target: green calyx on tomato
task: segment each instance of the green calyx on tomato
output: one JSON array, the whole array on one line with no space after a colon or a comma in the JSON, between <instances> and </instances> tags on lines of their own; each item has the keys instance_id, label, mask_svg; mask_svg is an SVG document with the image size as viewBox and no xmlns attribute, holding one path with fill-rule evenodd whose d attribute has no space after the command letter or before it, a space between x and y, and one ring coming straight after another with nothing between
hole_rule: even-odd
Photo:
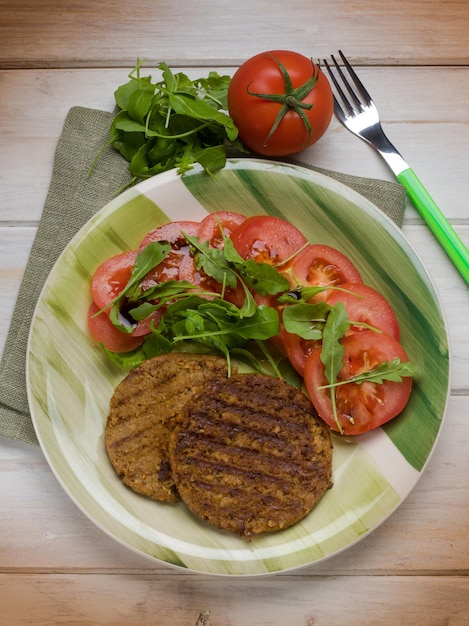
<instances>
[{"instance_id":1,"label":"green calyx on tomato","mask_svg":"<svg viewBox=\"0 0 469 626\"><path fill-rule=\"evenodd\" d=\"M272 50L255 55L247 60L237 69L232 78L228 90L228 111L238 131L240 140L246 148L264 156L285 156L299 152L311 146L323 136L329 126L334 109L334 99L331 87L324 73L307 57L301 54L287 50Z\"/></svg>"},{"instance_id":2,"label":"green calyx on tomato","mask_svg":"<svg viewBox=\"0 0 469 626\"><path fill-rule=\"evenodd\" d=\"M287 50L271 50L256 55L248 59L237 69L232 78L228 90L228 111L239 132L239 139L245 147L254 152L269 157L295 154L311 146L321 138L329 126L333 113L333 95L331 87L324 73L307 56Z\"/></svg>"},{"instance_id":3,"label":"green calyx on tomato","mask_svg":"<svg viewBox=\"0 0 469 626\"><path fill-rule=\"evenodd\" d=\"M312 69L312 73L309 79L303 84L295 89L293 86L290 76L285 66L274 56L270 54L270 56L278 66L282 74L285 84L285 94L267 93L258 93L250 91L248 84L247 89L247 93L252 96L275 102L280 103L282 106L267 137L265 138L264 145L266 145L277 129L284 116L292 109L302 120L308 134L308 141L312 132L311 123L303 110L310 110L314 107L314 103L307 103L303 101L306 97L318 83L319 73L319 68L311 60Z\"/></svg>"}]
</instances>

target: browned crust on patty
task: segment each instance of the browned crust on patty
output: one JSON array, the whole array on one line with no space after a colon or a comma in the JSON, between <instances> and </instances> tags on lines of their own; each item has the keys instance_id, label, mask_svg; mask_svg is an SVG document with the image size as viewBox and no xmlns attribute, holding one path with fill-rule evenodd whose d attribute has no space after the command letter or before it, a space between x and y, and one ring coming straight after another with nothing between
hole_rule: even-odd
<instances>
[{"instance_id":1,"label":"browned crust on patty","mask_svg":"<svg viewBox=\"0 0 469 626\"><path fill-rule=\"evenodd\" d=\"M125 379L117 386L110 402L110 409L105 429L105 446L112 465L124 483L138 493L156 500L174 501L180 499L172 477L168 453L168 439L174 418L193 395L201 390L208 381L214 377L227 378L227 360L217 356L183 353L170 353L149 359L129 373Z\"/></svg>"},{"instance_id":2,"label":"browned crust on patty","mask_svg":"<svg viewBox=\"0 0 469 626\"><path fill-rule=\"evenodd\" d=\"M332 485L332 446L329 430L318 417L310 401L301 391L290 386L284 380L257 374L237 374L228 379L210 381L202 391L187 404L170 437L169 454L174 480L181 497L192 512L215 526L248 537L255 534L287 528L307 515Z\"/></svg>"}]
</instances>

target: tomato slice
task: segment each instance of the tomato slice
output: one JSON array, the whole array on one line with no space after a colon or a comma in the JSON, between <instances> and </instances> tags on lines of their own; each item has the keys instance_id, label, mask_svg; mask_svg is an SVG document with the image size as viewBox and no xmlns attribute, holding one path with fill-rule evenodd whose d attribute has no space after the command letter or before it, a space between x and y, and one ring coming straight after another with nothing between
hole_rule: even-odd
<instances>
[{"instance_id":1,"label":"tomato slice","mask_svg":"<svg viewBox=\"0 0 469 626\"><path fill-rule=\"evenodd\" d=\"M100 309L93 301L88 310L88 314L87 319L90 332L95 341L99 343L102 342L107 349L116 352L128 352L134 350L143 343L144 337L124 333L116 328L105 313L94 316Z\"/></svg>"},{"instance_id":2,"label":"tomato slice","mask_svg":"<svg viewBox=\"0 0 469 626\"><path fill-rule=\"evenodd\" d=\"M126 286L130 277L137 254L136 251L131 250L111 257L101 264L95 272L92 278L91 285L91 289L93 300L99 310L103 309L109 305L119 294ZM156 327L162 315L161 311L156 311L147 318L138 322L130 336L137 337L151 333L150 324L152 321ZM109 316L109 311L104 311L102 315L98 316L96 319ZM126 334L113 327L121 336ZM100 322L93 320L92 325L97 326ZM105 328L104 320L101 327Z\"/></svg>"},{"instance_id":3,"label":"tomato slice","mask_svg":"<svg viewBox=\"0 0 469 626\"><path fill-rule=\"evenodd\" d=\"M91 290L93 299L99 309L105 308L122 290L126 285L129 280L135 261L137 255L136 251L131 250L121 253L109 258L98 267L93 276L91 282Z\"/></svg>"},{"instance_id":4,"label":"tomato slice","mask_svg":"<svg viewBox=\"0 0 469 626\"><path fill-rule=\"evenodd\" d=\"M320 244L310 244L294 258L288 268L285 270L290 279L293 286L303 285L304 286L336 286L348 282L359 283L363 281L358 270L350 259L344 254L338 250L332 247Z\"/></svg>"},{"instance_id":5,"label":"tomato slice","mask_svg":"<svg viewBox=\"0 0 469 626\"><path fill-rule=\"evenodd\" d=\"M344 304L349 319L356 322L361 322L378 329L398 340L400 339L400 330L398 321L394 311L391 305L386 298L370 286L360 283L343 283L340 288L348 291L331 290L326 297L326 302L332 306L340 301ZM363 332L366 328L356 325L352 325L346 333L348 335L357 332Z\"/></svg>"},{"instance_id":6,"label":"tomato slice","mask_svg":"<svg viewBox=\"0 0 469 626\"><path fill-rule=\"evenodd\" d=\"M308 242L303 233L293 225L279 217L263 215L265 216L254 216L246 219L232 234L231 238L235 248L243 259L253 258L257 261L276 265L285 261L300 250Z\"/></svg>"},{"instance_id":7,"label":"tomato slice","mask_svg":"<svg viewBox=\"0 0 469 626\"><path fill-rule=\"evenodd\" d=\"M181 231L183 231L192 236L197 236L198 234L200 223L193 221L175 221L160 226L147 233L140 243L138 250L139 252L150 243L158 241L166 241L170 243L172 248L176 250L176 249L187 246L186 241Z\"/></svg>"},{"instance_id":8,"label":"tomato slice","mask_svg":"<svg viewBox=\"0 0 469 626\"><path fill-rule=\"evenodd\" d=\"M287 332L282 326L281 337L281 341L286 354L290 362L297 372L302 376L304 375L305 363L309 356L316 350L321 347L321 340L307 340L294 333Z\"/></svg>"},{"instance_id":9,"label":"tomato slice","mask_svg":"<svg viewBox=\"0 0 469 626\"><path fill-rule=\"evenodd\" d=\"M163 261L156 267L148 273L142 282L142 288L144 291L152 287L157 284L171 280L188 280L193 283L196 271L193 259L190 254L190 248L182 232L192 236L198 236L199 222L189 221L180 221L178 222L171 222L161 226L149 232L143 239L139 247L139 252L150 243L158 241L166 241L171 245L171 249Z\"/></svg>"},{"instance_id":10,"label":"tomato slice","mask_svg":"<svg viewBox=\"0 0 469 626\"><path fill-rule=\"evenodd\" d=\"M405 377L401 382L385 381L381 384L369 382L344 384L335 388L335 398L337 410L337 417L345 435L354 435L364 433L385 423L397 416L404 408L410 396L413 378ZM344 380L356 375L375 368L384 361L390 362L397 357L403 362L408 362L408 356L398 341L389 335L380 335L371 330L350 335L342 340L344 348L344 365L338 376L338 380ZM321 350L316 350L308 358L305 365L304 376L305 385L312 402L321 418L334 430L339 430L334 418L330 393L330 389L319 389L320 386L328 384L324 374L324 366L320 359Z\"/></svg>"},{"instance_id":11,"label":"tomato slice","mask_svg":"<svg viewBox=\"0 0 469 626\"><path fill-rule=\"evenodd\" d=\"M220 248L223 247L223 238L220 226L225 236L230 237L233 232L248 219L243 215L235 212L223 211L219 211L208 215L200 222L198 235L201 242L209 241L212 247Z\"/></svg>"}]
</instances>

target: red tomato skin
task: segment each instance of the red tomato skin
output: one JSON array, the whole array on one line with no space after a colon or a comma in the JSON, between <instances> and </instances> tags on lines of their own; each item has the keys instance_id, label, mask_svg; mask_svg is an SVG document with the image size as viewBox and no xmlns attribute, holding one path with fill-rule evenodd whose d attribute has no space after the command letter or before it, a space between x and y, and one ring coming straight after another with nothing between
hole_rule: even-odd
<instances>
[{"instance_id":1,"label":"red tomato skin","mask_svg":"<svg viewBox=\"0 0 469 626\"><path fill-rule=\"evenodd\" d=\"M344 291L333 290L329 291L325 301L332 306L341 301L345 306L349 319L353 321L365 323L380 330L384 333L390 335L399 341L400 337L400 329L398 321L394 311L391 305L386 298L370 286L360 283L343 283L340 288L357 294L357 297ZM349 330L346 332L346 336L357 332L365 332L366 328L358 326L351 326Z\"/></svg>"},{"instance_id":2,"label":"red tomato skin","mask_svg":"<svg viewBox=\"0 0 469 626\"><path fill-rule=\"evenodd\" d=\"M308 358L314 351L321 347L321 341L310 340L306 340L294 333L290 333L282 327L281 335L280 335L283 348L291 364L298 373L302 376L304 376L305 365Z\"/></svg>"},{"instance_id":3,"label":"red tomato skin","mask_svg":"<svg viewBox=\"0 0 469 626\"><path fill-rule=\"evenodd\" d=\"M167 241L171 246L171 250L163 261L156 267L148 273L142 282L142 289L145 291L150 288L159 283L171 280L189 280L191 283L196 271L193 259L190 255L190 250L182 231L192 236L198 236L200 222L191 221L180 221L178 222L171 222L156 228L145 235L140 244L138 251L142 250L150 243L160 241Z\"/></svg>"},{"instance_id":4,"label":"red tomato skin","mask_svg":"<svg viewBox=\"0 0 469 626\"><path fill-rule=\"evenodd\" d=\"M112 300L118 296L129 280L137 254L135 250L130 250L111 257L99 266L92 277L91 286L91 293L98 310L104 309ZM155 311L149 318L139 321L130 336L137 337L151 333L150 324L151 320L156 327L162 315L161 311ZM125 334L119 331L110 323L113 329L121 335ZM108 317L110 311L104 311L103 316ZM106 327L103 320L101 330L104 331ZM95 324L93 319L92 323L95 327L101 320ZM101 315L96 318L97 321Z\"/></svg>"},{"instance_id":5,"label":"red tomato skin","mask_svg":"<svg viewBox=\"0 0 469 626\"><path fill-rule=\"evenodd\" d=\"M147 335L151 333L151 326L157 327L160 320L163 314L164 310L158 309L142 320L138 321L136 326L130 335L133 337L141 337Z\"/></svg>"},{"instance_id":6,"label":"red tomato skin","mask_svg":"<svg viewBox=\"0 0 469 626\"><path fill-rule=\"evenodd\" d=\"M304 111L311 124L311 132L309 136L303 121L295 111L289 109L276 130L266 143L269 133L281 108L282 104L251 95L249 92L268 94L285 94L285 81L274 58L282 63L290 76L293 88L297 88L304 84L313 74L313 65L311 59L295 52L284 50L274 50L255 55L240 66L233 76L228 91L228 106L230 115L238 129L241 141L251 150L265 156L284 156L296 153L310 146L319 140L327 130L333 114L333 97L331 87L325 75L320 70L317 84L302 101L307 104L313 104L312 108Z\"/></svg>"},{"instance_id":7,"label":"red tomato skin","mask_svg":"<svg viewBox=\"0 0 469 626\"><path fill-rule=\"evenodd\" d=\"M109 258L100 265L94 273L91 282L91 291L93 299L99 309L105 308L122 290L127 283L130 277L137 253L131 250L113 256Z\"/></svg>"},{"instance_id":8,"label":"red tomato skin","mask_svg":"<svg viewBox=\"0 0 469 626\"><path fill-rule=\"evenodd\" d=\"M140 243L138 250L139 252L150 243L158 241L168 241L174 249L177 249L187 245L186 241L181 231L183 231L189 235L194 236L198 235L200 223L193 221L180 221L176 222L170 222L158 227L147 233Z\"/></svg>"},{"instance_id":9,"label":"red tomato skin","mask_svg":"<svg viewBox=\"0 0 469 626\"><path fill-rule=\"evenodd\" d=\"M323 286L336 286L347 282L360 283L362 282L361 276L358 270L351 260L344 254L333 247L321 244L310 244L296 256L284 271L291 282L293 287L300 286L310 286L314 285Z\"/></svg>"},{"instance_id":10,"label":"red tomato skin","mask_svg":"<svg viewBox=\"0 0 469 626\"><path fill-rule=\"evenodd\" d=\"M307 244L307 240L300 230L293 225L279 217L264 215L250 217L243 222L232 234L231 238L238 253L245 259L253 258L257 261L276 265L286 260Z\"/></svg>"},{"instance_id":11,"label":"red tomato skin","mask_svg":"<svg viewBox=\"0 0 469 626\"><path fill-rule=\"evenodd\" d=\"M94 316L100 309L93 301L88 310L88 314L87 319L90 332L94 340L98 343L102 343L109 350L115 352L128 352L134 350L142 344L144 339L143 336L135 336L131 334L127 334L120 331L113 325L109 318L104 312Z\"/></svg>"},{"instance_id":12,"label":"red tomato skin","mask_svg":"<svg viewBox=\"0 0 469 626\"><path fill-rule=\"evenodd\" d=\"M400 382L385 381L381 384L364 382L359 385L352 383L337 387L335 391L338 419L344 435L358 435L378 427L392 419L401 413L408 401L412 386L412 378L406 377ZM391 336L378 334L373 331L366 331L343 338L342 343L345 349L344 360L345 364L338 376L339 381L371 368L363 366L365 360L374 368L384 361L390 361L398 356L402 362L407 362L408 358L402 346ZM317 350L310 355L305 363L304 380L309 396L319 415L335 432L339 430L334 419L329 389L318 389L319 386L327 384L324 374L324 366L320 359L321 350Z\"/></svg>"},{"instance_id":13,"label":"red tomato skin","mask_svg":"<svg viewBox=\"0 0 469 626\"><path fill-rule=\"evenodd\" d=\"M221 225L223 232L226 237L230 237L234 230L236 230L240 225L246 221L247 217L237 212L220 211L210 214L201 221L199 226L198 235L201 242L209 242L212 247L220 248L223 247L223 237L220 229Z\"/></svg>"}]
</instances>

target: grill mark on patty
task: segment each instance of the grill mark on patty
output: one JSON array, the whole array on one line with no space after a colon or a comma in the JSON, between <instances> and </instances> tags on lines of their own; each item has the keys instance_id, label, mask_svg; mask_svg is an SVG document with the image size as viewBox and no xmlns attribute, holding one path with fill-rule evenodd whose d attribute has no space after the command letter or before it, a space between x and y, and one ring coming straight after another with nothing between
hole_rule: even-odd
<instances>
[{"instance_id":1,"label":"grill mark on patty","mask_svg":"<svg viewBox=\"0 0 469 626\"><path fill-rule=\"evenodd\" d=\"M268 484L271 487L275 485L285 493L291 490L293 484L297 485L301 483L306 483L306 475L299 479L292 481L290 477L290 472L296 469L284 463L276 469L283 472L284 476L275 473L274 468L244 468L227 464L223 465L215 462L208 462L198 463L195 467L191 466L189 470L191 486L196 487L203 484L208 489L217 493L221 493L224 488L239 487L246 491L260 489L264 490Z\"/></svg>"},{"instance_id":2,"label":"grill mark on patty","mask_svg":"<svg viewBox=\"0 0 469 626\"><path fill-rule=\"evenodd\" d=\"M225 378L228 372L225 358L207 355L171 353L149 359L140 366L132 370L116 388L110 403L110 409L105 430L105 446L112 465L125 484L138 493L159 500L175 501L180 498L173 480L168 453L168 441L173 422L185 403L211 379L215 377Z\"/></svg>"},{"instance_id":3,"label":"grill mark on patty","mask_svg":"<svg viewBox=\"0 0 469 626\"><path fill-rule=\"evenodd\" d=\"M331 485L332 456L330 434L318 417L308 398L282 380L256 374L252 375L236 375L223 381L212 381L186 405L170 438L170 458L175 482L183 500L195 514L217 526L249 537L253 534L286 528L306 515Z\"/></svg>"},{"instance_id":4,"label":"grill mark on patty","mask_svg":"<svg viewBox=\"0 0 469 626\"><path fill-rule=\"evenodd\" d=\"M281 407L275 407L276 411L266 407L261 397L257 403L252 403L248 404L247 399L240 396L235 402L236 410L231 410L227 402L223 402L223 398L216 398L206 407L197 414L192 413L199 420L205 419L214 425L218 422L221 426L230 424L234 427L237 425L245 425L247 419L251 419L253 415L259 416L263 421L251 425L251 428L257 427L261 432L278 434L281 430L287 430L289 436L302 432L303 424L295 419L298 415L300 411L304 410L304 405L291 403L291 411L286 411ZM204 391L204 393L210 394L210 386L208 385Z\"/></svg>"},{"instance_id":5,"label":"grill mark on patty","mask_svg":"<svg viewBox=\"0 0 469 626\"><path fill-rule=\"evenodd\" d=\"M225 411L220 405L218 414L216 408L209 407L205 410L197 411L193 409L191 413L191 426L194 430L193 434L199 432L202 436L215 438L221 441L228 439L234 443L248 439L252 445L266 446L271 447L273 455L276 449L283 455L286 451L296 452L298 443L304 436L304 423L293 422L294 418L289 420L281 419L277 416L271 417L264 414L245 411L242 406L239 411L243 413L242 418L230 411ZM301 407L297 408L296 416L301 411Z\"/></svg>"},{"instance_id":6,"label":"grill mark on patty","mask_svg":"<svg viewBox=\"0 0 469 626\"><path fill-rule=\"evenodd\" d=\"M246 446L241 446L231 443L226 443L208 436L195 436L187 434L183 436L184 442L179 444L175 451L183 456L184 460L193 467L200 466L224 467L226 471L235 471L246 472L244 468L249 467L260 475L273 476L283 471L287 476L290 472L295 472L298 476L307 475L314 467L314 462L309 460L304 456L296 461L285 454L273 456L269 450L265 451L253 445L253 442L246 442Z\"/></svg>"}]
</instances>

